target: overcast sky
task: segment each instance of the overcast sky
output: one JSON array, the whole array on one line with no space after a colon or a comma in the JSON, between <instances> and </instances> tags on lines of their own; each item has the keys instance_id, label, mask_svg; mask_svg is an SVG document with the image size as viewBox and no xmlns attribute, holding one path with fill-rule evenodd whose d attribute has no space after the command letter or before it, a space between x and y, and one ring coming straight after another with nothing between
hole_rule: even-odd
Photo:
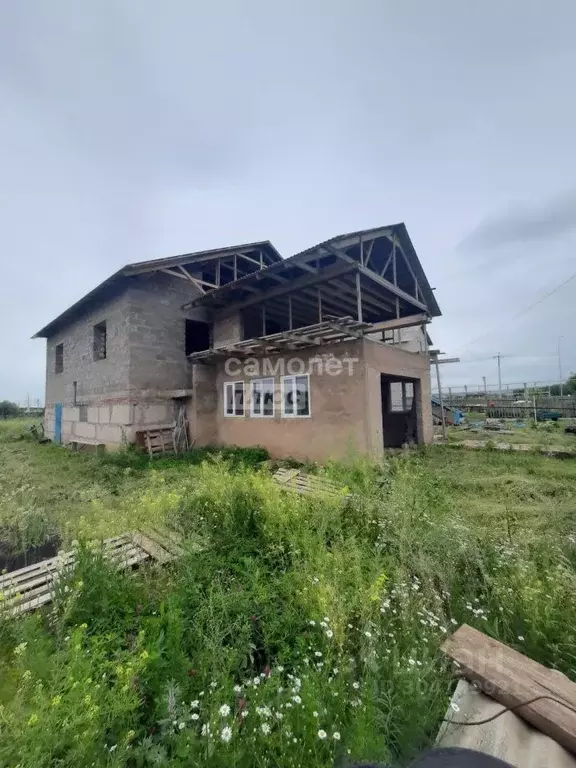
<instances>
[{"instance_id":1,"label":"overcast sky","mask_svg":"<svg viewBox=\"0 0 576 768\"><path fill-rule=\"evenodd\" d=\"M340 233L404 220L444 314L430 326L435 346L468 362L443 368L446 383L497 382L495 354L501 351L504 382L557 378L559 335L564 372L576 369L576 278L540 301L576 271L576 104L574 100L576 5L572 0L485 0L479 4L452 0L320 0L262 1L106 0L92 3L7 0L2 5L0 28L0 140L1 332L0 399L44 398L44 341L29 336L124 263L269 238L284 256Z\"/></svg>"}]
</instances>

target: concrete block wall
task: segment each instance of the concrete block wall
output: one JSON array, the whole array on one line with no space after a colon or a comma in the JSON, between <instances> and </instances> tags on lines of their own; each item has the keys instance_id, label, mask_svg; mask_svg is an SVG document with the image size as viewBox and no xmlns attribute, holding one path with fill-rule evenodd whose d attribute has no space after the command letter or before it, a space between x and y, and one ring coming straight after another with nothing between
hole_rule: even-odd
<instances>
[{"instance_id":1,"label":"concrete block wall","mask_svg":"<svg viewBox=\"0 0 576 768\"><path fill-rule=\"evenodd\" d=\"M135 440L137 428L173 423L175 407L169 393L179 391L188 392L191 387L192 367L185 355L185 319L206 320L204 310L182 311L182 305L198 294L198 289L188 281L159 273L151 273L127 279L122 290L75 320L48 340L45 432L53 440L55 427L55 403L62 402L62 442L98 442L114 448ZM93 325L106 320L107 334L107 355L105 360L93 361ZM55 349L59 343L64 343L64 371L59 374L55 374ZM74 401L74 382L76 382L76 405ZM86 412L81 414L80 405L86 406Z\"/></svg>"}]
</instances>

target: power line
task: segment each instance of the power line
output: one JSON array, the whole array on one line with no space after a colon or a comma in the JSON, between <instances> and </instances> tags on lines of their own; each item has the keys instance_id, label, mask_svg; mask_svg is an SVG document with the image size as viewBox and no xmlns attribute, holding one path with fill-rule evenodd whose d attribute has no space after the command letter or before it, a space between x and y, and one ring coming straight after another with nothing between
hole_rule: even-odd
<instances>
[{"instance_id":1,"label":"power line","mask_svg":"<svg viewBox=\"0 0 576 768\"><path fill-rule=\"evenodd\" d=\"M496 326L469 342L465 347L461 347L459 351L467 349L478 341L488 336L499 329L504 322L512 322L526 314L544 301L559 290L576 278L576 272L570 276L545 294L526 308L510 318L502 321Z\"/></svg>"}]
</instances>

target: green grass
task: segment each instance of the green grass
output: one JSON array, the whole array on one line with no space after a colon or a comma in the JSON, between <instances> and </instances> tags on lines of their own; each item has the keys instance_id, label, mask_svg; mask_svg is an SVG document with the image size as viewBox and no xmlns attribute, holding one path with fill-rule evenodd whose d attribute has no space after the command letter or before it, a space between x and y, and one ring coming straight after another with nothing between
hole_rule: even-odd
<instances>
[{"instance_id":1,"label":"green grass","mask_svg":"<svg viewBox=\"0 0 576 768\"><path fill-rule=\"evenodd\" d=\"M71 453L54 446L5 438L0 443L3 507L14 493L30 509L24 531L48 530L80 540L77 569L60 581L54 606L36 615L0 623L0 765L47 766L302 766L325 767L362 760L383 763L407 760L434 740L456 680L439 649L447 634L464 621L576 679L576 604L575 461L486 451L476 452L437 447L388 459L377 466L361 459L314 468L342 485L342 498L307 497L279 490L260 463L262 451L193 452L184 458L151 462L130 452L103 458ZM164 519L179 530L191 547L172 567L148 566L132 573L113 572L86 540ZM2 529L10 535L14 526L4 512Z\"/></svg>"},{"instance_id":2,"label":"green grass","mask_svg":"<svg viewBox=\"0 0 576 768\"><path fill-rule=\"evenodd\" d=\"M533 420L528 422L525 427L517 427L514 422L506 422L504 426L505 430L514 432L511 434L500 434L495 431L484 431L475 432L459 427L448 427L448 442L457 442L461 440L471 439L485 441L502 442L512 444L525 444L542 448L549 448L570 449L576 452L576 435L564 433L564 427L573 423L573 420L564 420L559 422L541 422L535 428ZM470 421L476 421L475 416L470 416Z\"/></svg>"}]
</instances>

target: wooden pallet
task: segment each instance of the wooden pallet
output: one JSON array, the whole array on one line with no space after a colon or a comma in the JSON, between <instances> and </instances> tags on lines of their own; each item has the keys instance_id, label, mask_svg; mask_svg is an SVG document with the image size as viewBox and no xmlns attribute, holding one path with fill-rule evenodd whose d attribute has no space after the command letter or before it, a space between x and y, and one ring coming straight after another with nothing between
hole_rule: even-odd
<instances>
[{"instance_id":1,"label":"wooden pallet","mask_svg":"<svg viewBox=\"0 0 576 768\"><path fill-rule=\"evenodd\" d=\"M274 480L282 487L298 492L299 494L308 493L327 494L333 496L343 497L341 486L324 477L306 473L298 469L289 469L281 468L276 471L273 476Z\"/></svg>"},{"instance_id":2,"label":"wooden pallet","mask_svg":"<svg viewBox=\"0 0 576 768\"><path fill-rule=\"evenodd\" d=\"M177 448L174 431L172 427L160 428L145 431L144 436L148 452L151 457L159 455L163 455L169 453L177 453Z\"/></svg>"},{"instance_id":3,"label":"wooden pallet","mask_svg":"<svg viewBox=\"0 0 576 768\"><path fill-rule=\"evenodd\" d=\"M69 569L75 564L76 552L70 551L60 555L20 569L0 577L1 608L11 616L18 616L35 610L53 601L55 584L61 573ZM164 564L183 554L184 551L180 537L172 531L166 530L147 529L146 532L127 533L104 540L102 544L102 554L120 569L129 569L151 559Z\"/></svg>"}]
</instances>

